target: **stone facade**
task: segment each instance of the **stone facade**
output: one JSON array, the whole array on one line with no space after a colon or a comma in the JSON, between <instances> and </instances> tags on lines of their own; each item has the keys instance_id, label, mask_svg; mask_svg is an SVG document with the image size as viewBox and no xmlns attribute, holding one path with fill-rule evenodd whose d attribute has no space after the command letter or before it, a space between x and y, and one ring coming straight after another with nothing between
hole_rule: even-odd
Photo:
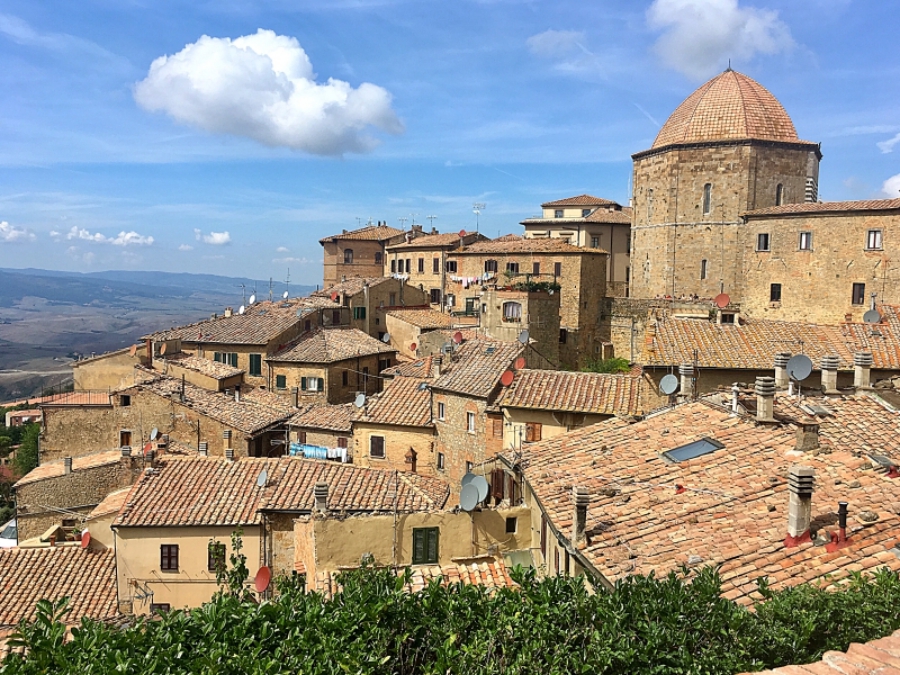
<instances>
[{"instance_id":1,"label":"stone facade","mask_svg":"<svg viewBox=\"0 0 900 675\"><path fill-rule=\"evenodd\" d=\"M560 361L560 302L561 294L544 291L536 292L489 288L482 297L482 305L481 326L485 334L494 339L510 342L517 341L524 330L528 331L529 341L524 353L527 368L544 369L556 369Z\"/></svg>"},{"instance_id":2,"label":"stone facade","mask_svg":"<svg viewBox=\"0 0 900 675\"><path fill-rule=\"evenodd\" d=\"M437 456L435 450L435 430L431 427L414 427L372 423L355 420L353 424L353 461L355 465L379 469L393 469L443 478L444 473L437 470ZM374 435L383 438L384 457L380 458L371 456L371 439ZM410 462L410 451L414 453L414 461Z\"/></svg>"},{"instance_id":3,"label":"stone facade","mask_svg":"<svg viewBox=\"0 0 900 675\"><path fill-rule=\"evenodd\" d=\"M297 387L300 406L315 404L338 404L352 402L359 391L370 395L382 390L382 380L376 376L383 369L395 364L396 360L389 354L375 354L329 364L311 364L271 361L270 366L274 385L272 391L279 394L289 395L293 388ZM310 380L313 378L324 380L324 391L311 390ZM281 389L277 385L279 375L284 377L285 386ZM302 388L303 378L307 378L307 389Z\"/></svg>"},{"instance_id":4,"label":"stone facade","mask_svg":"<svg viewBox=\"0 0 900 675\"><path fill-rule=\"evenodd\" d=\"M133 375L134 367L148 361L144 349L138 349L133 357L130 352L131 348L123 349L72 363L75 391L87 391L110 390L118 388L124 383L128 383Z\"/></svg>"},{"instance_id":5,"label":"stone facade","mask_svg":"<svg viewBox=\"0 0 900 675\"><path fill-rule=\"evenodd\" d=\"M325 288L335 284L346 278L359 277L381 277L383 272L386 246L404 241L406 233L379 223L378 224L350 232L345 231L341 234L326 238L320 241L324 250L324 268L323 283Z\"/></svg>"}]
</instances>

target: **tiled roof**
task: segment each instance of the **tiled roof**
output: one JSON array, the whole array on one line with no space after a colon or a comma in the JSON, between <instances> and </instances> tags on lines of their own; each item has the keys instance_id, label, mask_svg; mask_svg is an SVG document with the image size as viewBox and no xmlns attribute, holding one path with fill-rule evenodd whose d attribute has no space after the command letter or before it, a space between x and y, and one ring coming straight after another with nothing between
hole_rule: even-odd
<instances>
[{"instance_id":1,"label":"tiled roof","mask_svg":"<svg viewBox=\"0 0 900 675\"><path fill-rule=\"evenodd\" d=\"M133 486L131 486L109 493L91 512L87 517L87 521L118 513L126 502Z\"/></svg>"},{"instance_id":2,"label":"tiled roof","mask_svg":"<svg viewBox=\"0 0 900 675\"><path fill-rule=\"evenodd\" d=\"M168 358L162 359L162 363L169 363L190 370L194 371L217 380L223 380L243 374L245 370L236 368L224 363L218 362L202 357L194 355L190 355L182 353Z\"/></svg>"},{"instance_id":3,"label":"tiled roof","mask_svg":"<svg viewBox=\"0 0 900 675\"><path fill-rule=\"evenodd\" d=\"M350 231L346 231L340 234L331 235L320 240L320 244L341 240L354 240L383 241L391 238L395 236L404 234L403 230L398 229L385 225L374 225Z\"/></svg>"},{"instance_id":4,"label":"tiled roof","mask_svg":"<svg viewBox=\"0 0 900 675\"><path fill-rule=\"evenodd\" d=\"M541 204L541 208L546 208L572 206L620 206L615 201L597 197L591 195L584 194L576 196L552 201Z\"/></svg>"},{"instance_id":5,"label":"tiled roof","mask_svg":"<svg viewBox=\"0 0 900 675\"><path fill-rule=\"evenodd\" d=\"M34 620L36 604L40 599L57 600L68 596L69 602L65 622L70 625L79 623L82 617L104 620L118 616L116 588L115 557L113 550L98 551L67 546L40 548L20 548L0 549L0 628L14 626L23 619Z\"/></svg>"},{"instance_id":6,"label":"tiled roof","mask_svg":"<svg viewBox=\"0 0 900 675\"><path fill-rule=\"evenodd\" d=\"M363 512L419 511L443 508L449 495L449 487L437 479L414 474L357 467L338 463L286 457L241 459L230 462L220 458L198 457L161 460L158 470L145 472L133 489L115 522L116 526L176 526L209 525L231 526L259 523L259 510L309 512L314 506L313 486L324 481L330 485L328 508L334 511ZM264 468L267 473L267 482L262 488L256 483Z\"/></svg>"},{"instance_id":7,"label":"tiled roof","mask_svg":"<svg viewBox=\"0 0 900 675\"><path fill-rule=\"evenodd\" d=\"M267 361L282 362L317 363L332 363L361 356L393 353L398 351L389 345L355 328L319 328L304 334L281 350L267 357Z\"/></svg>"},{"instance_id":8,"label":"tiled roof","mask_svg":"<svg viewBox=\"0 0 900 675\"><path fill-rule=\"evenodd\" d=\"M358 409L352 403L337 405L314 405L294 415L288 422L288 426L295 427L326 430L347 433L351 433L351 422Z\"/></svg>"},{"instance_id":9,"label":"tiled roof","mask_svg":"<svg viewBox=\"0 0 900 675\"><path fill-rule=\"evenodd\" d=\"M512 579L502 559L486 558L477 558L470 561L461 561L447 565L418 565L410 568L412 575L410 583L404 586L404 591L414 593L424 589L433 579L439 579L441 584L445 586L460 583L466 585L481 585L490 590L518 586ZM337 572L322 571L317 573L315 581L315 590L329 599L342 590L337 581ZM398 576L404 574L404 568L396 571Z\"/></svg>"},{"instance_id":10,"label":"tiled roof","mask_svg":"<svg viewBox=\"0 0 900 675\"><path fill-rule=\"evenodd\" d=\"M744 603L754 596L757 577L767 576L773 589L810 581L834 584L854 570L870 570L884 565L900 570L900 559L890 550L900 543L895 505L900 501L900 482L872 469L868 458L855 456L858 445L805 453L797 451L794 425L762 425L749 418L700 400L675 407L628 426L615 419L527 446L524 452L525 475L558 532L569 539L572 525L572 486L586 487L590 495L586 542L577 547L591 565L610 581L637 574L665 574L683 565L720 565L724 596ZM812 502L812 529L828 533L836 529L837 502L849 501L848 546L831 554L813 542L786 549L789 469L794 463L814 468L816 479ZM663 458L661 453L704 438L714 439L725 446L690 461L673 462ZM866 510L878 514L874 524L868 524L860 517Z\"/></svg>"},{"instance_id":11,"label":"tiled roof","mask_svg":"<svg viewBox=\"0 0 900 675\"><path fill-rule=\"evenodd\" d=\"M423 308L421 309L399 309L386 311L386 314L404 322L422 329L428 329L449 328L453 323L452 318L449 314L440 312L430 308Z\"/></svg>"},{"instance_id":12,"label":"tiled roof","mask_svg":"<svg viewBox=\"0 0 900 675\"><path fill-rule=\"evenodd\" d=\"M335 293L351 296L361 293L366 286L373 287L385 282L389 281L392 277L352 277L330 287L313 292L310 297L321 297L330 299L331 295ZM332 301L332 306L336 307L340 307L340 305Z\"/></svg>"},{"instance_id":13,"label":"tiled roof","mask_svg":"<svg viewBox=\"0 0 900 675\"><path fill-rule=\"evenodd\" d=\"M272 314L247 314L241 315L236 313L229 317L220 317L168 330L161 331L142 338L156 341L177 339L189 343L240 344L263 345L276 338L300 320L296 315Z\"/></svg>"},{"instance_id":14,"label":"tiled roof","mask_svg":"<svg viewBox=\"0 0 900 675\"><path fill-rule=\"evenodd\" d=\"M847 323L836 325L822 325L793 322L744 319L742 325L718 324L705 319L684 319L662 315L648 323L642 353L642 363L646 366L668 366L693 362L693 352L697 349L698 365L702 368L757 369L774 368L774 355L779 352L803 353L810 357L817 370L822 357L831 354L839 356L839 369L853 369L853 353L860 351L872 352L875 369L900 369L900 317L895 306L881 306L882 324Z\"/></svg>"},{"instance_id":15,"label":"tiled roof","mask_svg":"<svg viewBox=\"0 0 900 675\"><path fill-rule=\"evenodd\" d=\"M410 241L392 245L386 247L386 250L393 252L400 252L408 250L427 248L439 248L458 247L460 244L460 237L459 232L451 232L453 233L432 234L428 234L414 238ZM479 233L475 232L465 232L465 238L471 241L486 240L487 238Z\"/></svg>"},{"instance_id":16,"label":"tiled roof","mask_svg":"<svg viewBox=\"0 0 900 675\"><path fill-rule=\"evenodd\" d=\"M405 361L384 370L382 374L389 376L409 377L422 379L431 378L433 360L434 356L426 356L428 357L414 359Z\"/></svg>"},{"instance_id":17,"label":"tiled roof","mask_svg":"<svg viewBox=\"0 0 900 675\"><path fill-rule=\"evenodd\" d=\"M613 210L601 208L595 210L586 217L545 218L543 217L536 217L523 220L520 224L527 226L530 225L534 226L537 225L551 227L564 227L568 225L576 225L582 223L621 224L630 225L632 220L632 209L628 207L620 209Z\"/></svg>"},{"instance_id":18,"label":"tiled roof","mask_svg":"<svg viewBox=\"0 0 900 675\"><path fill-rule=\"evenodd\" d=\"M497 402L500 407L521 408L608 415L640 415L644 413L641 399L642 377L629 374L608 374L525 369L516 372L512 385L505 388Z\"/></svg>"},{"instance_id":19,"label":"tiled roof","mask_svg":"<svg viewBox=\"0 0 900 675\"><path fill-rule=\"evenodd\" d=\"M759 671L756 675L861 675L865 674L896 675L900 670L900 630L891 635L862 644L852 642L846 652L826 651L820 661L811 664L786 666L772 670Z\"/></svg>"},{"instance_id":20,"label":"tiled roof","mask_svg":"<svg viewBox=\"0 0 900 675\"><path fill-rule=\"evenodd\" d=\"M500 238L489 241L479 242L453 251L453 255L524 253L582 254L588 252L604 253L599 249L592 249L586 250L573 245L559 238L524 238L508 239Z\"/></svg>"},{"instance_id":21,"label":"tiled roof","mask_svg":"<svg viewBox=\"0 0 900 675\"><path fill-rule=\"evenodd\" d=\"M776 206L749 211L741 214L748 218L760 216L803 215L812 215L832 213L839 213L861 211L879 211L900 210L900 199L865 200L826 202L806 202Z\"/></svg>"},{"instance_id":22,"label":"tiled roof","mask_svg":"<svg viewBox=\"0 0 900 675\"><path fill-rule=\"evenodd\" d=\"M386 383L385 388L381 393L371 397L355 420L366 423L419 427L431 426L431 393L428 388L428 380L410 377L398 377Z\"/></svg>"},{"instance_id":23,"label":"tiled roof","mask_svg":"<svg viewBox=\"0 0 900 675\"><path fill-rule=\"evenodd\" d=\"M111 450L72 458L72 471L75 472L107 465L117 464L121 459L121 450ZM45 462L34 469L18 481L14 487L18 488L39 481L63 476L65 472L63 459Z\"/></svg>"},{"instance_id":24,"label":"tiled roof","mask_svg":"<svg viewBox=\"0 0 900 675\"><path fill-rule=\"evenodd\" d=\"M654 149L670 145L725 140L761 139L788 142L799 142L793 123L781 104L767 89L747 76L729 69L707 82L690 95L672 114L660 130L653 144Z\"/></svg>"},{"instance_id":25,"label":"tiled roof","mask_svg":"<svg viewBox=\"0 0 900 675\"><path fill-rule=\"evenodd\" d=\"M451 358L444 358L444 369L441 375L432 385L433 389L447 391L480 398L489 398L499 384L500 378L522 352L523 346L517 342L504 342L485 340L472 340L461 345Z\"/></svg>"}]
</instances>

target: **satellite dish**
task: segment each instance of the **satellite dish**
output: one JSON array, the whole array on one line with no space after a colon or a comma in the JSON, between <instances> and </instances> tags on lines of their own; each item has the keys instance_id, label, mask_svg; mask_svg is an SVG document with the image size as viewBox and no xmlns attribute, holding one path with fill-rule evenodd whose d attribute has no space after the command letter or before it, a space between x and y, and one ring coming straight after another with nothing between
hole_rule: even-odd
<instances>
[{"instance_id":1,"label":"satellite dish","mask_svg":"<svg viewBox=\"0 0 900 675\"><path fill-rule=\"evenodd\" d=\"M466 235L467 234L465 230L461 230L459 233L459 237L463 239Z\"/></svg>"},{"instance_id":2,"label":"satellite dish","mask_svg":"<svg viewBox=\"0 0 900 675\"><path fill-rule=\"evenodd\" d=\"M133 357L136 355L137 349L137 345L132 345L129 351L130 356Z\"/></svg>"},{"instance_id":3,"label":"satellite dish","mask_svg":"<svg viewBox=\"0 0 900 675\"><path fill-rule=\"evenodd\" d=\"M514 380L514 374L512 371L506 370L501 377L501 384L506 387L510 386Z\"/></svg>"},{"instance_id":4,"label":"satellite dish","mask_svg":"<svg viewBox=\"0 0 900 675\"><path fill-rule=\"evenodd\" d=\"M875 309L871 309L866 312L863 316L863 320L865 323L876 324L880 323L882 318L879 312Z\"/></svg>"},{"instance_id":5,"label":"satellite dish","mask_svg":"<svg viewBox=\"0 0 900 675\"><path fill-rule=\"evenodd\" d=\"M239 315L243 315L245 313L246 309L247 308L243 305L241 305L238 311Z\"/></svg>"},{"instance_id":6,"label":"satellite dish","mask_svg":"<svg viewBox=\"0 0 900 675\"><path fill-rule=\"evenodd\" d=\"M254 294L252 294L249 299L248 301L249 305L253 305L256 301L256 295Z\"/></svg>"},{"instance_id":7,"label":"satellite dish","mask_svg":"<svg viewBox=\"0 0 900 675\"><path fill-rule=\"evenodd\" d=\"M463 339L463 334L459 331L458 331L454 333L453 338L453 342L460 345Z\"/></svg>"},{"instance_id":8,"label":"satellite dish","mask_svg":"<svg viewBox=\"0 0 900 675\"><path fill-rule=\"evenodd\" d=\"M151 441L156 440L156 439L159 435L159 433L158 428L154 428L151 430L150 435L150 439Z\"/></svg>"},{"instance_id":9,"label":"satellite dish","mask_svg":"<svg viewBox=\"0 0 900 675\"><path fill-rule=\"evenodd\" d=\"M81 538L81 548L84 549L88 548L91 540L91 534L87 531L83 531Z\"/></svg>"},{"instance_id":10,"label":"satellite dish","mask_svg":"<svg viewBox=\"0 0 900 675\"><path fill-rule=\"evenodd\" d=\"M463 487L467 485L473 481L476 477L476 475L468 471L461 479L461 484Z\"/></svg>"},{"instance_id":11,"label":"satellite dish","mask_svg":"<svg viewBox=\"0 0 900 675\"><path fill-rule=\"evenodd\" d=\"M332 292L330 297L331 297L332 302L337 302L339 295L336 291L334 292Z\"/></svg>"},{"instance_id":12,"label":"satellite dish","mask_svg":"<svg viewBox=\"0 0 900 675\"><path fill-rule=\"evenodd\" d=\"M526 360L524 357L520 357L516 359L514 363L514 367L518 370L520 370L524 368L526 364Z\"/></svg>"},{"instance_id":13,"label":"satellite dish","mask_svg":"<svg viewBox=\"0 0 900 675\"><path fill-rule=\"evenodd\" d=\"M460 506L464 511L469 512L475 509L479 502L478 496L479 494L478 490L473 484L469 484L463 486L460 492Z\"/></svg>"},{"instance_id":14,"label":"satellite dish","mask_svg":"<svg viewBox=\"0 0 900 675\"><path fill-rule=\"evenodd\" d=\"M159 352L161 356L166 354L167 350L167 344L165 343L164 342L160 348Z\"/></svg>"},{"instance_id":15,"label":"satellite dish","mask_svg":"<svg viewBox=\"0 0 900 675\"><path fill-rule=\"evenodd\" d=\"M519 333L517 340L522 344L528 344L529 338L529 332L526 328Z\"/></svg>"},{"instance_id":16,"label":"satellite dish","mask_svg":"<svg viewBox=\"0 0 900 675\"><path fill-rule=\"evenodd\" d=\"M812 361L806 356L801 354L793 357L787 362L787 372L790 378L796 381L801 381L809 377L812 371Z\"/></svg>"},{"instance_id":17,"label":"satellite dish","mask_svg":"<svg viewBox=\"0 0 900 675\"><path fill-rule=\"evenodd\" d=\"M261 566L256 575L254 584L257 592L262 593L267 590L271 581L271 572L268 566Z\"/></svg>"},{"instance_id":18,"label":"satellite dish","mask_svg":"<svg viewBox=\"0 0 900 675\"><path fill-rule=\"evenodd\" d=\"M283 299L288 299L289 295L289 293L286 289L282 295Z\"/></svg>"},{"instance_id":19,"label":"satellite dish","mask_svg":"<svg viewBox=\"0 0 900 675\"><path fill-rule=\"evenodd\" d=\"M356 408L361 408L365 406L366 402L366 397L364 393L360 393L355 397L354 404Z\"/></svg>"},{"instance_id":20,"label":"satellite dish","mask_svg":"<svg viewBox=\"0 0 900 675\"><path fill-rule=\"evenodd\" d=\"M418 385L417 390L420 391L425 391L430 388L429 387L428 383L424 382L423 382Z\"/></svg>"},{"instance_id":21,"label":"satellite dish","mask_svg":"<svg viewBox=\"0 0 900 675\"><path fill-rule=\"evenodd\" d=\"M486 499L489 493L489 485L484 476L476 476L474 480L469 484L476 488L478 492L478 502L481 503Z\"/></svg>"},{"instance_id":22,"label":"satellite dish","mask_svg":"<svg viewBox=\"0 0 900 675\"><path fill-rule=\"evenodd\" d=\"M384 344L389 344L391 339L391 337L389 333L385 333L382 338L382 342L386 343Z\"/></svg>"},{"instance_id":23,"label":"satellite dish","mask_svg":"<svg viewBox=\"0 0 900 675\"><path fill-rule=\"evenodd\" d=\"M659 387L662 394L669 395L675 393L679 387L679 380L674 374L667 374L661 379Z\"/></svg>"},{"instance_id":24,"label":"satellite dish","mask_svg":"<svg viewBox=\"0 0 900 675\"><path fill-rule=\"evenodd\" d=\"M259 474L256 483L257 487L265 487L267 481L268 475L265 467Z\"/></svg>"},{"instance_id":25,"label":"satellite dish","mask_svg":"<svg viewBox=\"0 0 900 675\"><path fill-rule=\"evenodd\" d=\"M715 305L721 309L727 307L730 302L730 296L725 293L721 293L715 297L714 301Z\"/></svg>"},{"instance_id":26,"label":"satellite dish","mask_svg":"<svg viewBox=\"0 0 900 675\"><path fill-rule=\"evenodd\" d=\"M410 351L416 351L418 345L414 342L410 344Z\"/></svg>"}]
</instances>

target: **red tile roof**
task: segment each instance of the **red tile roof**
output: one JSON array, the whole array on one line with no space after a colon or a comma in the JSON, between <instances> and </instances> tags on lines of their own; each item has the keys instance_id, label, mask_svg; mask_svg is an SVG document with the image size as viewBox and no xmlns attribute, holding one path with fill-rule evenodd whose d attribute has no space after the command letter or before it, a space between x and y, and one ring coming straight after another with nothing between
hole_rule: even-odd
<instances>
[{"instance_id":1,"label":"red tile roof","mask_svg":"<svg viewBox=\"0 0 900 675\"><path fill-rule=\"evenodd\" d=\"M155 368L164 372L165 365L169 363L204 375L217 380L222 380L241 375L246 371L236 368L224 363L218 362L199 356L181 353L154 362Z\"/></svg>"},{"instance_id":2,"label":"red tile roof","mask_svg":"<svg viewBox=\"0 0 900 675\"><path fill-rule=\"evenodd\" d=\"M410 241L392 245L385 247L388 252L400 252L408 250L431 248L457 248L460 244L460 237L459 232L451 232L453 233L433 234L428 234L414 238ZM477 232L466 232L464 239L467 244L475 241L486 240L488 238Z\"/></svg>"},{"instance_id":3,"label":"red tile roof","mask_svg":"<svg viewBox=\"0 0 900 675\"><path fill-rule=\"evenodd\" d=\"M108 465L114 465L121 461L121 450L111 450L72 458L72 471L76 472ZM63 476L65 472L63 459L47 462L37 467L27 474L16 483L14 487L18 488L39 481Z\"/></svg>"},{"instance_id":4,"label":"red tile roof","mask_svg":"<svg viewBox=\"0 0 900 675\"><path fill-rule=\"evenodd\" d=\"M353 240L384 241L396 236L405 234L403 230L398 229L385 225L374 225L329 236L319 240L321 244L343 240Z\"/></svg>"},{"instance_id":5,"label":"red tile roof","mask_svg":"<svg viewBox=\"0 0 900 675\"><path fill-rule=\"evenodd\" d=\"M397 365L386 369L381 374L391 376L410 377L414 378L425 379L431 378L433 362L433 356L403 361Z\"/></svg>"},{"instance_id":6,"label":"red tile roof","mask_svg":"<svg viewBox=\"0 0 900 675\"><path fill-rule=\"evenodd\" d=\"M613 415L640 415L644 413L641 394L643 378L630 374L608 374L524 369L517 372L512 384L504 389L496 404L502 407L536 409L552 411Z\"/></svg>"},{"instance_id":7,"label":"red tile roof","mask_svg":"<svg viewBox=\"0 0 900 675\"><path fill-rule=\"evenodd\" d=\"M440 312L430 308L422 308L420 309L402 309L388 310L386 314L404 322L422 329L428 329L449 328L453 323L453 319L449 314Z\"/></svg>"},{"instance_id":8,"label":"red tile roof","mask_svg":"<svg viewBox=\"0 0 900 675\"><path fill-rule=\"evenodd\" d=\"M353 296L363 292L365 287L373 287L381 284L390 281L392 277L352 277L330 287L313 292L310 297L313 298L317 297L330 299L331 295L335 293ZM332 304L336 309L341 306L332 300Z\"/></svg>"},{"instance_id":9,"label":"red tile roof","mask_svg":"<svg viewBox=\"0 0 900 675\"><path fill-rule=\"evenodd\" d=\"M573 509L571 499L572 485L586 487L590 495L586 542L576 548L588 562L610 582L634 574L665 574L683 565L721 565L724 596L747 603L756 590L756 577L768 576L773 589L808 581L834 584L853 571L886 566L900 571L900 559L891 549L899 545L897 505L900 501L900 482L870 468L870 460L856 456L857 444L832 451L797 452L794 425L764 425L704 401L682 404L629 426L615 419L527 446L524 451L524 473L557 532L567 539L570 535ZM831 532L835 527L838 500L850 504L849 546L831 554L813 542L786 549L789 468L796 463L814 468L816 479L812 503L813 529ZM715 439L725 447L688 461L670 462L661 453L704 438ZM878 517L872 524L860 518L867 510Z\"/></svg>"},{"instance_id":10,"label":"red tile roof","mask_svg":"<svg viewBox=\"0 0 900 675\"><path fill-rule=\"evenodd\" d=\"M617 202L610 200L593 196L591 195L583 194L577 196L551 201L541 204L541 208L546 208L572 206L620 206Z\"/></svg>"},{"instance_id":11,"label":"red tile roof","mask_svg":"<svg viewBox=\"0 0 900 675\"><path fill-rule=\"evenodd\" d=\"M365 423L419 427L431 427L431 393L429 389L429 380L410 377L398 377L387 382L383 391L369 399L366 406L362 408L356 418L358 422Z\"/></svg>"},{"instance_id":12,"label":"red tile roof","mask_svg":"<svg viewBox=\"0 0 900 675\"><path fill-rule=\"evenodd\" d=\"M587 249L580 248L558 238L522 238L510 239L500 238L489 241L479 242L453 251L452 255L471 255L517 253L533 253L568 254L605 253L600 249Z\"/></svg>"},{"instance_id":13,"label":"red tile roof","mask_svg":"<svg viewBox=\"0 0 900 675\"><path fill-rule=\"evenodd\" d=\"M80 623L82 616L99 620L111 619L119 615L116 590L115 558L113 550L98 551L67 546L39 548L20 548L0 549L0 629L15 626L20 620L34 620L37 601L44 599L55 601L69 596L69 611L64 620L69 625Z\"/></svg>"},{"instance_id":14,"label":"red tile roof","mask_svg":"<svg viewBox=\"0 0 900 675\"><path fill-rule=\"evenodd\" d=\"M314 405L294 415L287 424L292 427L312 429L320 429L339 432L350 433L352 420L358 410L352 403L337 405Z\"/></svg>"},{"instance_id":15,"label":"red tile roof","mask_svg":"<svg viewBox=\"0 0 900 675\"><path fill-rule=\"evenodd\" d=\"M106 496L91 512L87 517L87 521L118 513L127 501L127 499L132 489L132 485L128 487L115 491Z\"/></svg>"},{"instance_id":16,"label":"red tile roof","mask_svg":"<svg viewBox=\"0 0 900 675\"><path fill-rule=\"evenodd\" d=\"M317 363L317 364L330 363L371 355L397 353L395 348L355 328L317 328L304 334L280 350L267 357L267 361L278 362Z\"/></svg>"},{"instance_id":17,"label":"red tile roof","mask_svg":"<svg viewBox=\"0 0 900 675\"><path fill-rule=\"evenodd\" d=\"M893 199L867 200L824 202L806 202L776 206L748 211L741 215L747 218L752 218L766 216L810 215L867 211L893 211L900 210L900 198Z\"/></svg>"},{"instance_id":18,"label":"red tile roof","mask_svg":"<svg viewBox=\"0 0 900 675\"><path fill-rule=\"evenodd\" d=\"M186 343L235 344L264 345L273 340L300 321L296 314L263 314L257 313L243 315L235 314L229 317L219 317L180 327L157 332L142 338L155 341L170 340L180 340Z\"/></svg>"},{"instance_id":19,"label":"red tile roof","mask_svg":"<svg viewBox=\"0 0 900 675\"><path fill-rule=\"evenodd\" d=\"M444 357L442 374L432 384L433 390L442 390L474 397L487 399L498 389L501 376L510 368L515 360L522 352L523 346L517 342L503 342L487 340L472 340L461 345L451 358Z\"/></svg>"}]
</instances>

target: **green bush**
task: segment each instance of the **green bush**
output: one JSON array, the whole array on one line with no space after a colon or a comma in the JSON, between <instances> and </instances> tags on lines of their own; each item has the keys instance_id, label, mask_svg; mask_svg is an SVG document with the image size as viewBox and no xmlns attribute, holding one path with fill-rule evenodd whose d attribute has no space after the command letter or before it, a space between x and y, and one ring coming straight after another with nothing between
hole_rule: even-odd
<instances>
[{"instance_id":1,"label":"green bush","mask_svg":"<svg viewBox=\"0 0 900 675\"><path fill-rule=\"evenodd\" d=\"M582 372L607 373L612 374L628 372L631 368L630 363L626 358L614 357L607 359L595 359L590 361L582 368Z\"/></svg>"},{"instance_id":2,"label":"green bush","mask_svg":"<svg viewBox=\"0 0 900 675\"><path fill-rule=\"evenodd\" d=\"M634 577L618 582L612 591L589 594L580 578L551 577L538 581L532 571L514 570L521 588L489 592L483 587L432 583L416 594L403 591L409 572L397 576L386 570L366 568L339 576L344 589L331 600L303 591L296 578L279 580L276 597L258 604L224 592L200 608L166 613L157 620L138 619L121 630L88 620L73 631L73 639L65 644L60 636L65 604L40 603L36 622L21 625L14 644L26 653L9 655L0 668L1 675L61 674L108 675L115 673L309 674L490 674L635 673L639 674L736 673L818 660L827 649L846 649L851 641L867 641L900 628L900 577L887 569L868 577L856 574L844 588L830 593L807 585L772 594L763 582L761 589L766 598L753 611L722 598L719 574L711 567L689 577L686 570L662 578Z\"/></svg>"},{"instance_id":3,"label":"green bush","mask_svg":"<svg viewBox=\"0 0 900 675\"><path fill-rule=\"evenodd\" d=\"M24 476L38 465L38 441L40 433L40 424L29 424L24 426L24 432L22 436L21 444L17 451L13 466L18 476Z\"/></svg>"}]
</instances>

